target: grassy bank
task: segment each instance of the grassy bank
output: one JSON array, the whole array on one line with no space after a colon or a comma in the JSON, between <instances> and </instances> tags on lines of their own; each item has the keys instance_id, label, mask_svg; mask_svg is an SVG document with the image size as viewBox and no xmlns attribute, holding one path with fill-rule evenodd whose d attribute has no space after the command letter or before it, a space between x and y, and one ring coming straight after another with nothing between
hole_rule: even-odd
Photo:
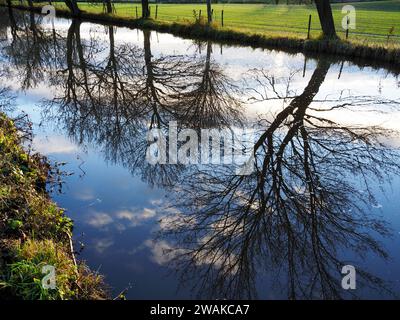
<instances>
[{"instance_id":1,"label":"grassy bank","mask_svg":"<svg viewBox=\"0 0 400 320\"><path fill-rule=\"evenodd\" d=\"M193 17L190 19L184 19L177 21L170 21L158 19L150 19L146 20L140 19L135 19L129 11L118 11L118 6L130 6L127 4L116 4L117 12L113 14L108 14L102 13L102 6L96 5L92 5L80 3L80 6L83 11L80 18L87 21L113 24L119 26L123 26L133 28L145 28L163 32L167 32L178 36L196 39L220 41L231 44L246 45L271 49L283 49L291 51L317 54L324 53L336 55L351 59L366 59L373 61L385 62L393 65L397 67L400 66L400 46L391 42L385 43L370 41L353 39L346 41L342 39L333 41L322 40L316 36L308 40L296 33L291 33L257 32L253 29L221 27L217 22L210 26L206 25L202 19L195 21ZM57 16L70 17L71 13L65 7L62 3L57 3ZM36 3L33 11L40 12L44 3ZM14 7L21 9L30 9L25 5L19 5L14 2Z\"/></svg>"},{"instance_id":2,"label":"grassy bank","mask_svg":"<svg viewBox=\"0 0 400 320\"><path fill-rule=\"evenodd\" d=\"M309 15L312 15L311 26L311 38L318 38L321 33L321 29L316 8L314 4L304 5L287 5L281 0L282 4L278 5L272 4L213 4L215 26L221 27L221 14L224 10L224 29L233 30L251 34L258 33L270 37L285 36L285 37L306 39L308 32ZM371 44L378 44L384 46L400 46L400 0L393 0L389 1L381 1L346 3L356 7L356 28L350 31L349 42L367 42ZM155 20L157 10L157 20L161 22L179 23L194 22L194 10L198 16L201 10L203 17L206 13L206 4L156 4L150 4L151 16ZM136 19L136 9L140 17L141 9L140 3L114 3L115 11L113 15L121 18ZM345 40L345 31L342 27L342 20L344 16L342 13L343 3L335 3L332 7L337 32L341 38ZM94 4L80 2L79 7L87 13L99 14L104 12L102 3ZM57 9L67 9L66 5L62 2L53 3ZM13 0L16 5L21 2ZM28 5L26 0L22 4ZM45 2L38 4L43 6Z\"/></svg>"},{"instance_id":3,"label":"grassy bank","mask_svg":"<svg viewBox=\"0 0 400 320\"><path fill-rule=\"evenodd\" d=\"M102 277L92 272L82 263L77 263L75 257L71 240L72 222L56 204L50 199L46 191L46 185L51 175L52 170L46 159L38 154L32 155L26 152L21 145L22 141L21 132L16 129L15 123L0 112L0 275L0 299L102 299L107 298ZM45 266L53 266L56 274L56 289L46 289L41 282L46 275L41 269Z\"/></svg>"},{"instance_id":4,"label":"grassy bank","mask_svg":"<svg viewBox=\"0 0 400 320\"><path fill-rule=\"evenodd\" d=\"M272 36L285 36L305 39L307 37L309 16L312 15L311 28L311 37L316 38L320 35L321 29L315 5L285 5L286 1L281 1L281 5L269 4L213 4L215 25L221 26L221 14L224 10L224 28L251 33L259 33ZM383 45L400 45L400 0L368 2L345 3L356 7L356 29L350 31L350 41L367 41L373 43L379 43ZM203 17L206 13L206 4L157 4L157 20L165 22L181 22L194 20L193 9L198 13L201 9ZM136 18L136 6L140 15L141 8L139 3L134 4L115 3L115 16L130 18ZM342 27L342 20L344 16L342 9L345 4L332 4L332 8L336 27L340 37L345 38L345 32ZM101 13L104 8L101 4L80 3L79 5L82 10L93 13ZM151 3L151 17L155 20L156 10L156 5ZM392 28L394 28L388 43L387 36ZM66 7L61 3L57 5L61 8Z\"/></svg>"}]
</instances>

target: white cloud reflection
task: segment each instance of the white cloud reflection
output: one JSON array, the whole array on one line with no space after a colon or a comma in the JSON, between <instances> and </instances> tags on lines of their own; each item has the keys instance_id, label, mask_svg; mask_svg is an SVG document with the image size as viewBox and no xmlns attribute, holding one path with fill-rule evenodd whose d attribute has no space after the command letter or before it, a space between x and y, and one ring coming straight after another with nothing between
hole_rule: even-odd
<instances>
[{"instance_id":1,"label":"white cloud reflection","mask_svg":"<svg viewBox=\"0 0 400 320\"><path fill-rule=\"evenodd\" d=\"M96 251L101 254L105 252L108 249L114 244L114 241L110 238L104 238L102 239L94 239L93 242L93 246Z\"/></svg>"},{"instance_id":2,"label":"white cloud reflection","mask_svg":"<svg viewBox=\"0 0 400 320\"><path fill-rule=\"evenodd\" d=\"M77 146L69 141L68 139L62 136L51 136L47 137L34 137L33 141L33 145L36 151L42 154L48 155L51 154L73 154L79 150Z\"/></svg>"},{"instance_id":3,"label":"white cloud reflection","mask_svg":"<svg viewBox=\"0 0 400 320\"><path fill-rule=\"evenodd\" d=\"M93 227L98 228L102 228L111 224L115 221L114 220L109 214L101 212L91 212L86 222Z\"/></svg>"},{"instance_id":4,"label":"white cloud reflection","mask_svg":"<svg viewBox=\"0 0 400 320\"><path fill-rule=\"evenodd\" d=\"M124 231L128 228L140 226L144 223L153 219L157 216L157 212L155 209L147 208L146 207L142 209L121 209L117 211L110 213L101 212L95 211L91 211L86 219L86 223L95 228L102 229L106 227L113 227L120 231Z\"/></svg>"}]
</instances>

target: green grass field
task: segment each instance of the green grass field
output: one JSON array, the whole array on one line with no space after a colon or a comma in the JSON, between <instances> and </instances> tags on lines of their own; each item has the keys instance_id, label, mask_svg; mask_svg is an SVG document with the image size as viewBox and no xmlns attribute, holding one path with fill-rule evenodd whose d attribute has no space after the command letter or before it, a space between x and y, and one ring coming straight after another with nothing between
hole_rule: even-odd
<instances>
[{"instance_id":1,"label":"green grass field","mask_svg":"<svg viewBox=\"0 0 400 320\"><path fill-rule=\"evenodd\" d=\"M312 26L311 37L318 37L321 33L317 12L314 5L290 5L236 4L213 4L215 25L221 25L221 11L224 10L224 28L238 30L244 32L265 34L273 36L286 36L298 38L305 38L307 34L308 18L312 14ZM389 42L389 46L393 45L397 47L400 43L400 0L391 1L382 1L355 3L348 3L356 7L356 30L350 30L350 40L360 42L377 43L387 45L387 35L393 26L394 30ZM159 4L157 20L161 22L187 22L194 21L193 10L202 11L202 15L206 15L206 4ZM117 16L136 18L136 6L140 17L141 8L140 3L125 4L119 3L114 5ZM341 37L344 37L344 31L340 25L344 15L340 11L345 4L340 4L332 4L337 31ZM103 4L78 3L81 9L90 12L102 12ZM151 4L151 17L155 19L155 4ZM65 9L65 5L61 3L56 5Z\"/></svg>"}]
</instances>

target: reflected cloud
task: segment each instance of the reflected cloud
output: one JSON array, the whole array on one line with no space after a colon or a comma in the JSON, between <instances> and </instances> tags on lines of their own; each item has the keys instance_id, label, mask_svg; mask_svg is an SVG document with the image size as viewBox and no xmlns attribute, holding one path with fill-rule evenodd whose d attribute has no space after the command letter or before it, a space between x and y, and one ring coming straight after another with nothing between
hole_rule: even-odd
<instances>
[{"instance_id":1,"label":"reflected cloud","mask_svg":"<svg viewBox=\"0 0 400 320\"><path fill-rule=\"evenodd\" d=\"M128 221L130 227L135 227L140 225L145 221L155 217L157 212L153 209L145 208L141 211L134 211L126 210L118 211L115 215L117 219L121 220Z\"/></svg>"},{"instance_id":2,"label":"reflected cloud","mask_svg":"<svg viewBox=\"0 0 400 320\"><path fill-rule=\"evenodd\" d=\"M163 204L163 200L161 199L153 199L155 200L151 200L150 203L151 205L156 206L161 206Z\"/></svg>"},{"instance_id":3,"label":"reflected cloud","mask_svg":"<svg viewBox=\"0 0 400 320\"><path fill-rule=\"evenodd\" d=\"M114 222L113 218L108 214L107 213L97 212L92 212L86 222L93 227L98 228L102 228L111 224Z\"/></svg>"},{"instance_id":4,"label":"reflected cloud","mask_svg":"<svg viewBox=\"0 0 400 320\"><path fill-rule=\"evenodd\" d=\"M53 136L49 137L34 137L33 141L33 145L36 151L42 154L48 155L53 154L72 154L78 151L79 149L76 145L72 143L63 136Z\"/></svg>"},{"instance_id":5,"label":"reflected cloud","mask_svg":"<svg viewBox=\"0 0 400 320\"><path fill-rule=\"evenodd\" d=\"M174 247L174 245L164 240L157 240L149 239L144 242L144 246L150 249L151 255L150 259L158 265L168 265L173 261L181 257L189 254L191 261L195 266L200 267L208 266L210 268L217 269L224 269L225 274L234 276L238 271L237 262L241 258L231 253L224 255L219 254L213 255L208 252L192 252L188 249ZM199 240L199 246L205 245L209 242L214 240L207 236L206 236Z\"/></svg>"},{"instance_id":6,"label":"reflected cloud","mask_svg":"<svg viewBox=\"0 0 400 320\"><path fill-rule=\"evenodd\" d=\"M101 254L102 254L106 251L114 244L114 240L113 240L110 238L106 238L102 239L94 239L93 242L93 246L96 251Z\"/></svg>"},{"instance_id":7,"label":"reflected cloud","mask_svg":"<svg viewBox=\"0 0 400 320\"><path fill-rule=\"evenodd\" d=\"M167 264L179 254L179 253L180 252L173 248L170 244L165 241L156 241L149 239L144 242L144 245L150 249L151 253L151 260L159 265L165 265ZM182 251L184 250L179 250Z\"/></svg>"},{"instance_id":8,"label":"reflected cloud","mask_svg":"<svg viewBox=\"0 0 400 320\"><path fill-rule=\"evenodd\" d=\"M88 188L84 188L86 189L82 189L76 192L75 192L74 196L76 200L77 199L83 201L88 201L96 199L96 197L93 190Z\"/></svg>"},{"instance_id":9,"label":"reflected cloud","mask_svg":"<svg viewBox=\"0 0 400 320\"><path fill-rule=\"evenodd\" d=\"M95 228L99 228L100 229L109 226L113 227L120 231L124 231L128 228L140 226L147 221L153 219L157 214L156 209L144 208L142 209L122 209L115 212L110 213L98 212L94 211L90 212L89 216L86 220L86 223Z\"/></svg>"}]
</instances>

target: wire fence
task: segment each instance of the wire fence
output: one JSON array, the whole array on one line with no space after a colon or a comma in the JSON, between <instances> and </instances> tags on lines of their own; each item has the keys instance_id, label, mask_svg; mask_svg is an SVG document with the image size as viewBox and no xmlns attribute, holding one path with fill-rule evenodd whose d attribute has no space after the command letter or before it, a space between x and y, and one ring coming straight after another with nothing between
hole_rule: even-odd
<instances>
[{"instance_id":1,"label":"wire fence","mask_svg":"<svg viewBox=\"0 0 400 320\"><path fill-rule=\"evenodd\" d=\"M214 4L213 9L213 22L215 26L240 30L247 32L279 34L283 36L292 35L303 38L321 36L321 29L317 11L313 5L289 6L281 5L277 6L254 4L250 5L232 4ZM348 40L369 41L369 42L400 45L400 12L380 13L363 11L357 16L355 29L348 29ZM175 22L193 22L200 17L207 19L206 4L150 4L150 10L151 18L162 21ZM141 6L137 3L115 5L117 15L125 15L135 18L141 15ZM334 10L334 18L338 34L342 38L346 38L346 31L342 26L342 19L346 17L338 10ZM311 24L308 23L311 15Z\"/></svg>"}]
</instances>

